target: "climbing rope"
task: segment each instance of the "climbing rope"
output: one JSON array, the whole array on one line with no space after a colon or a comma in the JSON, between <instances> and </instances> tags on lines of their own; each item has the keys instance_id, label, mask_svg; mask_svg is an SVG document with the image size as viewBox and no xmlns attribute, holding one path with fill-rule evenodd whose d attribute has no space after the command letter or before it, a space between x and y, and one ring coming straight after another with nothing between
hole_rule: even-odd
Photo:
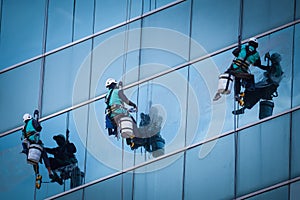
<instances>
[{"instance_id":1,"label":"climbing rope","mask_svg":"<svg viewBox=\"0 0 300 200\"><path fill-rule=\"evenodd\" d=\"M131 13L131 0L127 0L126 3L126 22L125 31L124 46L123 63L122 79L122 83L125 83L126 77L126 69L128 49L129 31L129 21ZM122 173L121 188L121 199L123 200L124 198L124 178ZM122 172L124 169L124 138L122 138ZM123 86L123 85L124 84L120 85Z\"/></svg>"}]
</instances>

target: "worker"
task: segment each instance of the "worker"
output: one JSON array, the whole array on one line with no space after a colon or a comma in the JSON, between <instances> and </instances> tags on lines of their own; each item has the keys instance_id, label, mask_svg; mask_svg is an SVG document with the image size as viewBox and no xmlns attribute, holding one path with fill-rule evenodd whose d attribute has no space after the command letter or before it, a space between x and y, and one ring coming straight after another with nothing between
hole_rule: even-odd
<instances>
[{"instance_id":1,"label":"worker","mask_svg":"<svg viewBox=\"0 0 300 200\"><path fill-rule=\"evenodd\" d=\"M255 84L255 90L251 91L247 89L245 91L245 95L243 99L245 103L244 105L241 109L234 111L231 112L236 115L243 114L245 110L246 109L250 109L257 103L261 100L271 101L273 98L278 96L277 88L279 87L280 81L281 81L283 77L283 73L282 68L280 63L281 61L281 55L277 53L273 53L271 56L268 52L265 56L265 59L267 59L271 61L271 66L262 66L266 71L262 80Z\"/></svg>"},{"instance_id":2,"label":"worker","mask_svg":"<svg viewBox=\"0 0 300 200\"><path fill-rule=\"evenodd\" d=\"M254 90L254 75L249 73L249 66L251 65L256 66L262 68L261 66L261 62L259 53L257 50L258 46L258 42L256 38L254 37L253 37L249 39L247 44L237 48L232 52L235 57L235 58L230 66L225 73L227 73L234 76L234 90L235 100L242 104L241 100L241 96L243 96L243 93L241 93L241 85L249 90ZM213 100L215 101L221 98L221 93L217 92Z\"/></svg>"},{"instance_id":3,"label":"worker","mask_svg":"<svg viewBox=\"0 0 300 200\"><path fill-rule=\"evenodd\" d=\"M77 160L75 156L75 154L77 150L74 144L69 142L70 141L66 140L65 136L61 134L56 135L52 137L56 142L58 146L54 148L45 148L45 151L49 154L51 154L55 157L49 157L51 169L53 170L54 176L56 176L58 180L59 184L62 184L62 178L58 176L56 172L54 171L60 168L65 167L72 164L77 164Z\"/></svg>"},{"instance_id":4,"label":"worker","mask_svg":"<svg viewBox=\"0 0 300 200\"><path fill-rule=\"evenodd\" d=\"M55 157L49 157L51 168L53 170L54 170L67 165L77 163L77 160L74 153L76 153L77 150L74 144L69 142L70 141L66 141L65 136L61 134L53 136L53 138L56 142L58 146L59 147L51 148L47 148L46 146L45 151L49 154L51 154Z\"/></svg>"},{"instance_id":5,"label":"worker","mask_svg":"<svg viewBox=\"0 0 300 200\"><path fill-rule=\"evenodd\" d=\"M39 111L35 109L34 114L35 118L34 119L31 115L27 113L23 115L23 119L24 125L22 129L22 146L23 148L22 153L26 154L26 155L28 159L29 154L29 150L31 145L38 145L39 148L41 152L41 156L39 162L45 161L44 162L44 164L48 171L49 178L53 181L57 181L54 176L51 169L49 159L43 147L43 143L40 138L40 133L42 129L42 127L38 121ZM39 166L38 162L32 162L34 171L36 175L36 187L39 189L41 185L42 179L42 177L39 172Z\"/></svg>"},{"instance_id":6,"label":"worker","mask_svg":"<svg viewBox=\"0 0 300 200\"><path fill-rule=\"evenodd\" d=\"M113 135L117 136L118 135L117 128L118 130L118 125L122 117L123 117L127 116L131 118L133 122L133 133L137 133L137 127L136 122L133 118L129 113L124 104L131 106L137 111L137 107L136 104L129 100L125 95L123 91L123 89L119 89L118 85L116 80L112 78L108 78L105 84L105 86L108 90L108 92L105 98L106 106L107 104L106 111L106 128L108 128L109 135ZM131 139L126 137L127 139L127 144L130 145L131 141L129 140ZM123 83L121 82L120 81L119 86ZM130 136L133 137L135 136Z\"/></svg>"}]
</instances>

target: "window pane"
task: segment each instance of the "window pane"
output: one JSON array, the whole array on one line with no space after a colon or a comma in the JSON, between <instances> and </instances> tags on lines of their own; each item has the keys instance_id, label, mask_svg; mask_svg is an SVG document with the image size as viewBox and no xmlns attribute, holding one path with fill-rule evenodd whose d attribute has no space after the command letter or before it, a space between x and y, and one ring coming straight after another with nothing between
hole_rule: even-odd
<instances>
[{"instance_id":1,"label":"window pane","mask_svg":"<svg viewBox=\"0 0 300 200\"><path fill-rule=\"evenodd\" d=\"M97 32L122 22L126 21L126 16L127 10L126 3L129 1L124 1L112 0L108 1L104 0L99 0L101 1L96 1L95 14L95 32Z\"/></svg>"},{"instance_id":2,"label":"window pane","mask_svg":"<svg viewBox=\"0 0 300 200\"><path fill-rule=\"evenodd\" d=\"M2 74L0 74L0 97L0 107L1 113L6 113L0 116L1 124L0 131L5 131L9 129L14 128L22 124L22 118L25 113L29 113L32 114L34 110L38 108L39 91L40 75L40 68L41 64L40 59L36 61L15 69Z\"/></svg>"},{"instance_id":3,"label":"window pane","mask_svg":"<svg viewBox=\"0 0 300 200\"><path fill-rule=\"evenodd\" d=\"M123 177L127 177L126 173L125 175L115 176L117 177L115 177L91 186L86 188L85 191L84 195L84 199L93 199L96 197L101 197L101 199L122 199L122 189L123 183L122 185L122 180L126 183L128 182L126 178ZM129 198L123 198L126 199L131 199Z\"/></svg>"},{"instance_id":4,"label":"window pane","mask_svg":"<svg viewBox=\"0 0 300 200\"><path fill-rule=\"evenodd\" d=\"M44 82L43 105L43 114L46 115L56 112L88 99L89 89L89 83L90 69L83 66L83 62L90 63L89 59L85 59L90 52L91 46L91 40L86 42L82 43L51 55L46 58Z\"/></svg>"},{"instance_id":5,"label":"window pane","mask_svg":"<svg viewBox=\"0 0 300 200\"><path fill-rule=\"evenodd\" d=\"M141 60L141 64L143 65L151 63L157 63L165 65L172 67L176 66L184 62L189 59L189 35L190 29L189 25L190 15L190 2L186 1L181 3L155 14L151 15L143 20L142 45ZM140 77L144 77L143 72ZM157 74L157 71L152 72Z\"/></svg>"},{"instance_id":6,"label":"window pane","mask_svg":"<svg viewBox=\"0 0 300 200\"><path fill-rule=\"evenodd\" d=\"M292 117L292 144L291 151L292 149L291 156L291 176L294 177L300 176L300 137L299 132L300 126L299 122L300 116L300 110L293 112Z\"/></svg>"},{"instance_id":7,"label":"window pane","mask_svg":"<svg viewBox=\"0 0 300 200\"><path fill-rule=\"evenodd\" d=\"M95 38L94 43L94 47L92 56L92 66L91 97L92 97L106 93L105 83L108 78L113 78L118 81L123 81L123 85L125 86L138 80L139 55L140 41L140 35L141 31L140 26L140 20L127 26L123 26L119 28L109 32L101 35ZM85 68L90 67L88 62Z\"/></svg>"},{"instance_id":8,"label":"window pane","mask_svg":"<svg viewBox=\"0 0 300 200\"><path fill-rule=\"evenodd\" d=\"M300 9L300 5L299 0L296 0L296 4L295 2L296 6L296 9L295 7L296 12L295 16L296 14L296 19L299 19L300 17L300 11L299 13Z\"/></svg>"},{"instance_id":9,"label":"window pane","mask_svg":"<svg viewBox=\"0 0 300 200\"><path fill-rule=\"evenodd\" d=\"M153 118L156 118L161 121L161 128L160 133L161 137L165 140L165 153L169 153L181 148L185 145L186 112L187 80L187 69L182 69L160 77L152 80L144 84L140 85L139 90L139 97L138 101L139 111L139 115L142 113L150 115L150 119L155 121L155 119L151 119L153 112ZM157 67L160 68L164 68L164 66L154 65L150 67L152 69ZM138 122L142 119L138 116Z\"/></svg>"},{"instance_id":10,"label":"window pane","mask_svg":"<svg viewBox=\"0 0 300 200\"><path fill-rule=\"evenodd\" d=\"M134 175L134 199L143 199L147 200L160 199L172 199L176 200L182 199L183 165L183 155L184 154L180 153L176 155L156 162L137 169L138 172Z\"/></svg>"},{"instance_id":11,"label":"window pane","mask_svg":"<svg viewBox=\"0 0 300 200\"><path fill-rule=\"evenodd\" d=\"M94 4L94 0L76 0L75 7L74 29L74 36L73 40L77 40L89 35L91 35L93 32L93 22Z\"/></svg>"},{"instance_id":12,"label":"window pane","mask_svg":"<svg viewBox=\"0 0 300 200\"><path fill-rule=\"evenodd\" d=\"M275 28L289 22L293 21L294 13L294 0L279 0L275 2L271 0L262 1L260 0L254 0L252 1L244 1L243 32L243 38L248 38L253 36L262 32L268 31L270 29Z\"/></svg>"},{"instance_id":13,"label":"window pane","mask_svg":"<svg viewBox=\"0 0 300 200\"><path fill-rule=\"evenodd\" d=\"M237 195L240 196L277 183L288 179L289 175L289 153L289 144L290 138L288 133L290 129L289 124L289 115L283 116L253 127L244 130L238 133L238 151L237 186Z\"/></svg>"},{"instance_id":14,"label":"window pane","mask_svg":"<svg viewBox=\"0 0 300 200\"><path fill-rule=\"evenodd\" d=\"M77 200L82 200L83 198L84 190L82 189L80 190L78 190L67 195L57 198L55 199L60 200L70 200L68 199Z\"/></svg>"},{"instance_id":15,"label":"window pane","mask_svg":"<svg viewBox=\"0 0 300 200\"><path fill-rule=\"evenodd\" d=\"M83 141L87 140L85 145L87 149L86 166L86 182L98 179L116 172L122 169L122 162L127 164L124 164L124 168L128 167L129 163L125 162L129 159L134 157L129 147L128 148L125 141L125 145L126 149L124 160L122 158L122 140L117 138L113 136L109 136L107 131L105 128L105 111L106 105L103 98L102 100L98 101L89 105L88 129L88 133L84 135L86 127L82 126L84 132L80 131L80 136ZM75 120L81 124L80 119L82 116L82 111L76 111L76 116ZM130 166L132 166L131 163L130 161Z\"/></svg>"},{"instance_id":16,"label":"window pane","mask_svg":"<svg viewBox=\"0 0 300 200\"><path fill-rule=\"evenodd\" d=\"M199 51L191 46L191 58L193 59L205 55L207 52L210 53L219 49L230 45L237 42L238 38L239 8L239 0L234 0L219 2L217 7L215 1L198 0L193 2L192 30L191 37L198 43L203 47L204 51L199 52ZM227 28L221 28L225 26Z\"/></svg>"},{"instance_id":17,"label":"window pane","mask_svg":"<svg viewBox=\"0 0 300 200\"><path fill-rule=\"evenodd\" d=\"M7 1L2 1L2 6L0 16L1 14L0 49L0 70L38 55L42 53L43 36L44 26L45 4L45 0L30 0L26 1L14 0ZM28 24L30 21L30 25Z\"/></svg>"},{"instance_id":18,"label":"window pane","mask_svg":"<svg viewBox=\"0 0 300 200\"><path fill-rule=\"evenodd\" d=\"M300 198L300 191L299 193L300 189L300 181L297 182L293 183L292 182L290 189L290 199L292 200L296 200Z\"/></svg>"},{"instance_id":19,"label":"window pane","mask_svg":"<svg viewBox=\"0 0 300 200\"><path fill-rule=\"evenodd\" d=\"M213 101L213 98L217 90L218 78L220 71L225 71L229 64L226 61L230 62L228 53L225 53L196 63L189 67L189 82L188 113L187 128L188 140L193 140L193 142L198 142L205 139L213 137L217 135L233 129L233 117L231 113L233 105L233 94L225 95L218 101ZM209 145L204 147L209 147Z\"/></svg>"},{"instance_id":20,"label":"window pane","mask_svg":"<svg viewBox=\"0 0 300 200\"><path fill-rule=\"evenodd\" d=\"M201 157L201 148L205 148L202 144L202 146L189 150L186 155L186 159L185 180L184 184L185 190L184 199L228 199L233 199L234 195L234 135L230 135L219 139L214 147L205 157ZM210 144L203 144L206 145Z\"/></svg>"},{"instance_id":21,"label":"window pane","mask_svg":"<svg viewBox=\"0 0 300 200\"><path fill-rule=\"evenodd\" d=\"M1 138L0 153L0 163L1 161L0 170L0 180L3 184L0 188L0 195L1 199L33 199L33 190L35 186L35 177L33 169L31 164L27 164L26 158L25 154L20 153L22 149L21 141L20 139L22 134L20 130L11 134L5 137ZM41 165L41 171L44 171L44 167L45 166ZM20 188L16 193L16 187ZM44 177L47 179L47 176Z\"/></svg>"},{"instance_id":22,"label":"window pane","mask_svg":"<svg viewBox=\"0 0 300 200\"><path fill-rule=\"evenodd\" d=\"M293 107L298 106L300 105L300 70L298 66L300 65L300 59L298 55L300 54L300 26L299 24L295 26L295 32L294 37L295 35L294 42L294 54L293 56L294 62L293 69L294 67L293 82Z\"/></svg>"},{"instance_id":23,"label":"window pane","mask_svg":"<svg viewBox=\"0 0 300 200\"><path fill-rule=\"evenodd\" d=\"M66 0L64 1L49 1L48 14L47 40L46 52L47 51L49 51L59 47L68 43L72 42L73 38L73 14L74 0Z\"/></svg>"}]
</instances>

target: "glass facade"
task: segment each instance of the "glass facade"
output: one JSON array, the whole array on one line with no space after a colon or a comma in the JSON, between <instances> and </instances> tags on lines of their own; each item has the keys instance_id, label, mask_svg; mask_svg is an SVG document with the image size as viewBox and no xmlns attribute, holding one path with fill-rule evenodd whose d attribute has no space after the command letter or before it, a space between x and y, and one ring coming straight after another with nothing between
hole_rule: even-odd
<instances>
[{"instance_id":1,"label":"glass facade","mask_svg":"<svg viewBox=\"0 0 300 200\"><path fill-rule=\"evenodd\" d=\"M93 199L97 197L103 199L293 199L299 199L300 163L300 142L298 122L300 118L300 71L299 67L300 37L300 0L294 0L242 0L214 1L198 0L113 0L109 1L101 0L0 0L0 106L1 116L0 137L1 141L0 150L0 199ZM234 101L233 92L217 101L212 100L218 87L218 76L228 69L234 57L232 51L240 42L245 43L251 37L257 37L259 45L258 50L263 65L271 64L265 58L266 52L280 54L283 77L273 99L274 107L272 115L261 120L259 116L262 108L261 101L240 115L233 115L232 111L241 107ZM35 175L31 165L27 163L25 155L21 153L22 117L24 113L32 113L37 108L40 112L40 121L43 128L40 134L45 147L57 147L54 136L62 134L76 145L76 171L78 182L74 187L73 175L65 178L62 185L51 181L44 164L40 164L40 173L43 177L40 190L35 187ZM142 126L143 114L149 115L152 123L157 123L159 128L155 130L165 143L160 151L152 151L145 146L134 149L128 145L126 139L109 135L106 126L105 110L106 80L111 77L123 82L124 94L139 107L137 112L131 114L144 134L144 139L151 130ZM250 66L256 83L263 79L265 70ZM149 143L153 146L163 143Z\"/></svg>"}]
</instances>

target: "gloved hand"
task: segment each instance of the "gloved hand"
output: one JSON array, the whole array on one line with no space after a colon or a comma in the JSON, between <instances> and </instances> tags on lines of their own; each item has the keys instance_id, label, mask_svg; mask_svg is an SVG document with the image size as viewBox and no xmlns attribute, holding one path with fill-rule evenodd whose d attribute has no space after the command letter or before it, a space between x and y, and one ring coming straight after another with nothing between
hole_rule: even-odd
<instances>
[{"instance_id":1,"label":"gloved hand","mask_svg":"<svg viewBox=\"0 0 300 200\"><path fill-rule=\"evenodd\" d=\"M266 59L270 59L270 53L268 52L264 55L264 59L266 62Z\"/></svg>"},{"instance_id":2,"label":"gloved hand","mask_svg":"<svg viewBox=\"0 0 300 200\"><path fill-rule=\"evenodd\" d=\"M136 104L133 103L132 107L136 109L137 109L137 108Z\"/></svg>"},{"instance_id":3,"label":"gloved hand","mask_svg":"<svg viewBox=\"0 0 300 200\"><path fill-rule=\"evenodd\" d=\"M34 116L37 115L38 116L39 115L39 111L36 109L34 112Z\"/></svg>"},{"instance_id":4,"label":"gloved hand","mask_svg":"<svg viewBox=\"0 0 300 200\"><path fill-rule=\"evenodd\" d=\"M119 81L118 86L118 88L122 88L123 86L123 82L121 81Z\"/></svg>"}]
</instances>

